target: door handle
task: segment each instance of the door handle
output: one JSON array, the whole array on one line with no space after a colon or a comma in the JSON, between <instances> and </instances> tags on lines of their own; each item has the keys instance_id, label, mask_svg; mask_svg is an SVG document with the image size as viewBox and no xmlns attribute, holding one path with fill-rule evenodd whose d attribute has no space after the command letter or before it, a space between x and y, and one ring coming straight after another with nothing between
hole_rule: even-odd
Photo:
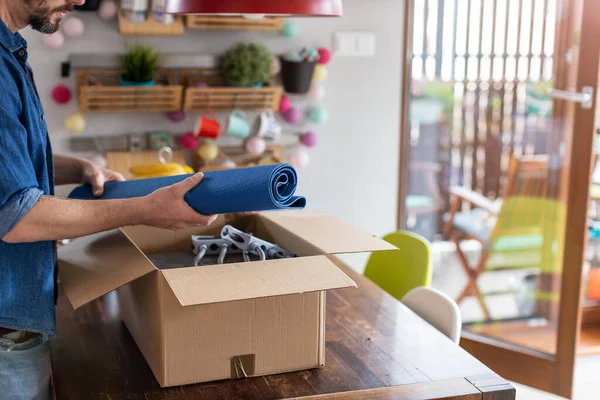
<instances>
[{"instance_id":1,"label":"door handle","mask_svg":"<svg viewBox=\"0 0 600 400\"><path fill-rule=\"evenodd\" d=\"M549 89L549 94L552 98L575 102L581 103L581 107L584 109L588 109L592 108L592 103L593 87L589 86L584 86L581 92L577 92L569 91L554 89Z\"/></svg>"}]
</instances>

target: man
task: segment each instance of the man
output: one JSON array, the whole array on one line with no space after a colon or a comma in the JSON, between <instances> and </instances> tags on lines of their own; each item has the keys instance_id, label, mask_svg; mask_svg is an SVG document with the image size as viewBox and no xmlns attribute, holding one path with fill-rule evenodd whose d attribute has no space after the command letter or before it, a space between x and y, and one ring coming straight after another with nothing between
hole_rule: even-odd
<instances>
[{"instance_id":1,"label":"man","mask_svg":"<svg viewBox=\"0 0 600 400\"><path fill-rule=\"evenodd\" d=\"M54 196L54 184L85 183L91 184L96 195L102 194L104 182L124 180L121 175L77 158L53 156L46 128L44 111L36 90L32 72L28 65L26 42L17 32L28 25L40 32L48 34L56 31L62 17L76 5L82 5L85 0L0 0L0 399L49 399L52 395L50 380L49 340L56 335L54 307L56 299L56 240L82 236L127 225L141 224L173 229L210 224L215 217L199 215L183 200L183 195L201 181L202 175L196 174L179 184L160 189L147 196L134 199L86 201L63 199Z\"/></svg>"}]
</instances>

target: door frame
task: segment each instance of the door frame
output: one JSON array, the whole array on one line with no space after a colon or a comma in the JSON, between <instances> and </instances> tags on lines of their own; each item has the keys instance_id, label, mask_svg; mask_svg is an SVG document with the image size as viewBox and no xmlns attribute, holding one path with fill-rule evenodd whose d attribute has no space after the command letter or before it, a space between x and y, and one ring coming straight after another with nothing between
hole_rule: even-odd
<instances>
[{"instance_id":1,"label":"door frame","mask_svg":"<svg viewBox=\"0 0 600 400\"><path fill-rule=\"evenodd\" d=\"M587 226L590 178L592 170L594 134L593 128L589 135L573 134L566 148L567 165L562 169L567 180L567 190L563 193L567 209L563 262L563 269L560 296L556 352L554 356L464 331L461 340L461 346L505 378L568 398L572 397L575 362L581 327L582 305L582 278L585 253L587 245ZM584 110L578 105L564 101L556 101L559 116L568 119L568 130L574 132L584 132L590 127L594 127L598 93L600 50L596 38L600 37L600 8L594 0L558 0L557 8L569 14L557 24L553 68L553 81L556 88L580 92L583 86L593 86L592 110ZM404 30L402 61L399 176L397 219L397 229L405 229L404 214L405 184L409 163L404 158L409 135L408 128L412 56L413 0L404 2ZM567 62L566 51L577 48L586 49L573 58L576 62ZM579 29L580 42L577 47L574 33ZM575 13L576 6L582 7L582 14Z\"/></svg>"},{"instance_id":2,"label":"door frame","mask_svg":"<svg viewBox=\"0 0 600 400\"><path fill-rule=\"evenodd\" d=\"M400 128L400 141L398 171L398 186L397 209L397 230L405 230L404 215L405 183L407 180L408 163L403 162L409 138L408 125L410 97L410 85L412 73L412 40L413 24L414 20L413 15L413 0L404 0L403 18L404 24L403 28L402 53L402 69L400 105L401 109Z\"/></svg>"}]
</instances>

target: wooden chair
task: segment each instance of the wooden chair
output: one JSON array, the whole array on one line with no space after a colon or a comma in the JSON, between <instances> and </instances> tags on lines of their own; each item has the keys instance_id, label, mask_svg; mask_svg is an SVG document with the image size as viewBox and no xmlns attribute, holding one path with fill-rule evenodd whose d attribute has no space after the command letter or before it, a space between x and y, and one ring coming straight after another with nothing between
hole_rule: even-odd
<instances>
[{"instance_id":1,"label":"wooden chair","mask_svg":"<svg viewBox=\"0 0 600 400\"><path fill-rule=\"evenodd\" d=\"M458 258L468 278L468 283L456 299L459 304L465 297L472 295L476 297L486 319L490 320L490 314L476 280L485 271L496 271L506 269L533 269L545 273L554 273L560 269L561 260L560 254L563 248L561 235L565 217L564 204L548 195L548 155L531 155L512 158L510 162L503 197L493 202L479 193L463 187L451 187L449 191L451 198L451 208L446 217L444 232L455 244ZM462 241L467 239L479 241L482 247L481 256L475 265L470 265L460 245ZM459 212L463 200L476 207L469 211Z\"/></svg>"}]
</instances>

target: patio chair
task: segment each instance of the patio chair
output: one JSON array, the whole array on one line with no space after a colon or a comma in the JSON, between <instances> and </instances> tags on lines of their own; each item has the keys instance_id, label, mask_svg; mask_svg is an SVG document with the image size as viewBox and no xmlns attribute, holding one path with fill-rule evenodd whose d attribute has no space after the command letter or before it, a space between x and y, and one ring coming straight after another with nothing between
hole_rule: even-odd
<instances>
[{"instance_id":1,"label":"patio chair","mask_svg":"<svg viewBox=\"0 0 600 400\"><path fill-rule=\"evenodd\" d=\"M565 208L558 199L551 198L548 193L549 177L548 155L532 155L528 156L513 157L510 161L507 177L507 181L502 198L493 201L478 193L464 187L451 187L449 191L451 199L451 208L445 219L444 233L455 243L458 258L468 278L468 283L455 300L459 304L469 295L475 296L486 319L490 321L490 313L480 289L477 280L483 272L511 269L533 269L539 273L552 274L559 272L562 260L562 236L564 232ZM478 241L481 245L481 255L475 265L470 265L461 247L461 242L468 239ZM459 210L463 200L476 208L463 212ZM552 296L545 296L546 301Z\"/></svg>"}]
</instances>

